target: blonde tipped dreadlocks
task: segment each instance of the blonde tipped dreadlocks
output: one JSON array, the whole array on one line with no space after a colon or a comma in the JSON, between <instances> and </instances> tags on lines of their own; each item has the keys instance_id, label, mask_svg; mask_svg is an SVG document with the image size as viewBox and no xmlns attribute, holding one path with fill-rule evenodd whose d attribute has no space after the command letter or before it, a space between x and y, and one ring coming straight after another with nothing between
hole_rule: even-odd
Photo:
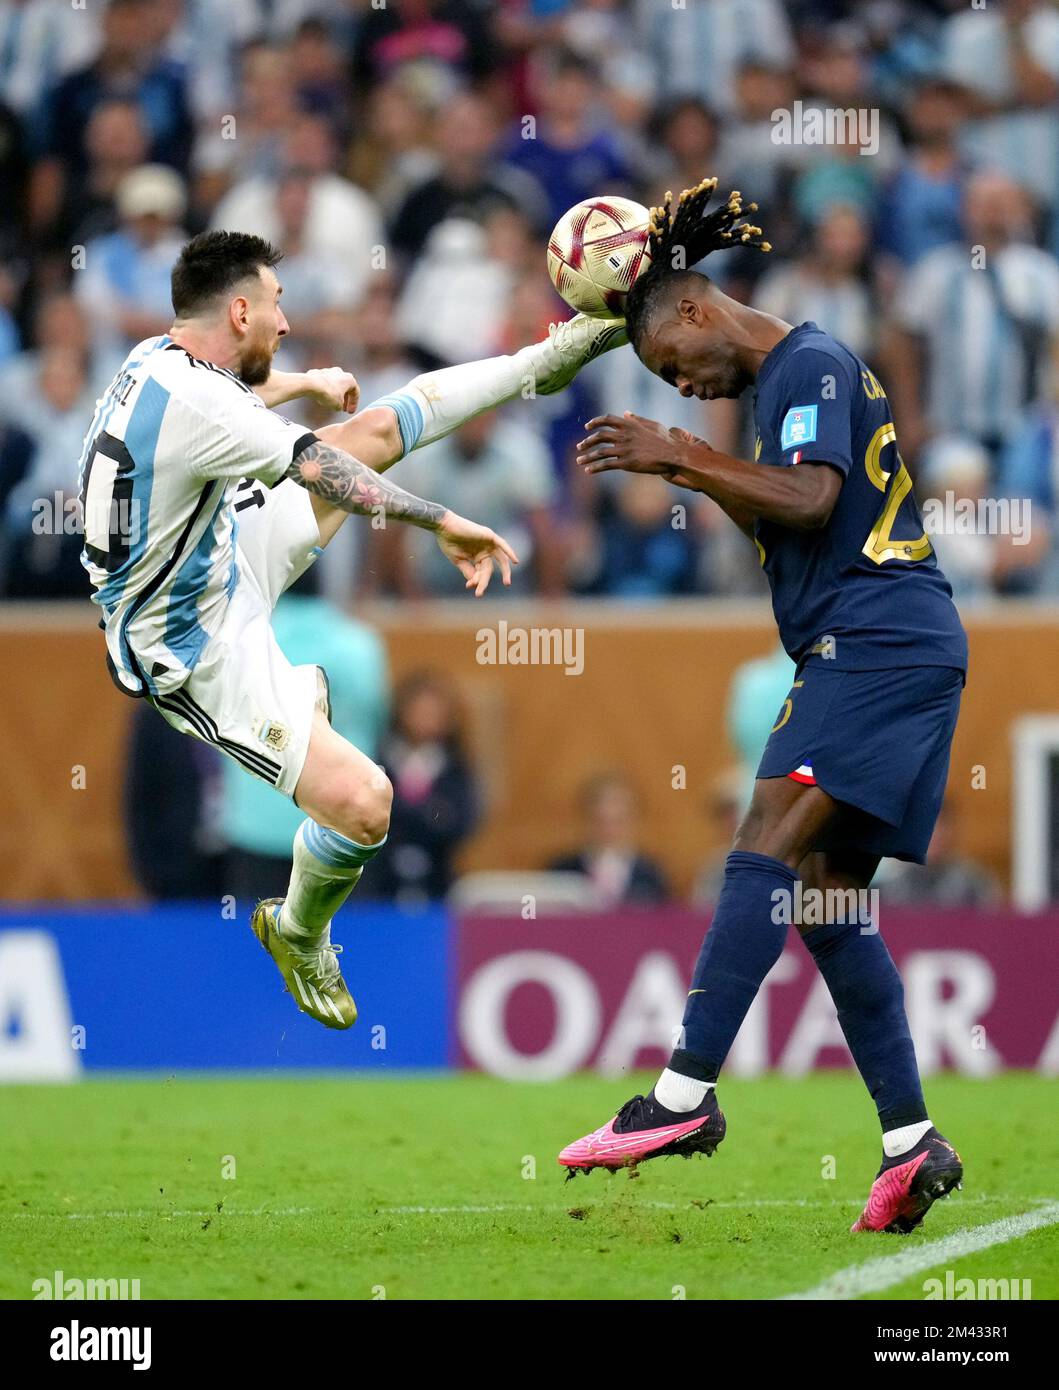
<instances>
[{"instance_id":1,"label":"blonde tipped dreadlocks","mask_svg":"<svg viewBox=\"0 0 1059 1390\"><path fill-rule=\"evenodd\" d=\"M636 280L627 295L625 309L626 325L630 340L635 344L668 277L684 273L711 252L746 244L767 254L772 245L763 239L762 229L747 221L738 221L745 213L757 211L757 203L743 204L740 191L731 192L726 203L707 216L705 211L718 184L717 178L707 178L696 186L681 192L674 210L672 192L667 192L663 205L650 210L648 241L652 259L648 270Z\"/></svg>"}]
</instances>

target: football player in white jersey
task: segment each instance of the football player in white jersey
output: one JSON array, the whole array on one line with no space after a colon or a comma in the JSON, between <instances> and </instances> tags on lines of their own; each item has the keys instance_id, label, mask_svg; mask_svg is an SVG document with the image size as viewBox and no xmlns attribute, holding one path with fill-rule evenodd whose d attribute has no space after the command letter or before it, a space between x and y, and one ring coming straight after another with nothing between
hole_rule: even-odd
<instances>
[{"instance_id":1,"label":"football player in white jersey","mask_svg":"<svg viewBox=\"0 0 1059 1390\"><path fill-rule=\"evenodd\" d=\"M214 230L187 243L173 270L174 319L170 332L136 346L97 405L79 466L86 541L82 557L103 613L110 670L120 690L149 700L174 728L209 742L292 798L306 815L295 837L291 880L286 898L262 901L252 914L252 930L276 963L299 1008L331 1028L349 1028L357 1017L330 939L331 920L387 837L392 790L382 769L330 728L325 674L316 666L291 667L275 641L270 616L281 593L315 560L349 514L366 514L428 528L477 597L484 593L497 566L506 585L517 557L502 537L388 481L380 473L410 450L450 432L464 420L513 397L559 391L591 357L625 341L622 321L578 318L552 328L548 338L515 354L425 375L344 422L311 432L268 409L303 394L348 411L356 407L356 382L339 369L295 375L274 370L273 357L289 327L281 309L277 251L257 236Z\"/></svg>"}]
</instances>

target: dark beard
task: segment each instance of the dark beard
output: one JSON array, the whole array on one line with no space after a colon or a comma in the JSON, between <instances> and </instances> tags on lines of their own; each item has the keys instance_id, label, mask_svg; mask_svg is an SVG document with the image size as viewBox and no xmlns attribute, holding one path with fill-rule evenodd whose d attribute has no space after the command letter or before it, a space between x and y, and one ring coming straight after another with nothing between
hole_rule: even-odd
<instances>
[{"instance_id":1,"label":"dark beard","mask_svg":"<svg viewBox=\"0 0 1059 1390\"><path fill-rule=\"evenodd\" d=\"M263 384L267 381L272 369L272 354L265 349L261 349L252 354L248 354L240 364L238 375L246 385L252 387Z\"/></svg>"}]
</instances>

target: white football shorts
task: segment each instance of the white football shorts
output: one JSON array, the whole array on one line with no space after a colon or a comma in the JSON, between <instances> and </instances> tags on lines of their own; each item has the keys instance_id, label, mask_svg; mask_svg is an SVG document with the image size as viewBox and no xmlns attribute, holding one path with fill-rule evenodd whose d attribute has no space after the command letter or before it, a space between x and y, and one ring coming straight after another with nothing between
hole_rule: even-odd
<instances>
[{"instance_id":1,"label":"white football shorts","mask_svg":"<svg viewBox=\"0 0 1059 1390\"><path fill-rule=\"evenodd\" d=\"M244 484L236 504L238 516L237 554L238 580L220 628L205 645L187 681L177 691L153 697L152 702L174 728L212 744L248 770L292 798L307 755L315 707L328 711L326 680L322 668L312 665L292 666L282 652L272 631L271 616L279 597L321 554L319 533L308 492L288 478L269 490L262 481Z\"/></svg>"}]
</instances>

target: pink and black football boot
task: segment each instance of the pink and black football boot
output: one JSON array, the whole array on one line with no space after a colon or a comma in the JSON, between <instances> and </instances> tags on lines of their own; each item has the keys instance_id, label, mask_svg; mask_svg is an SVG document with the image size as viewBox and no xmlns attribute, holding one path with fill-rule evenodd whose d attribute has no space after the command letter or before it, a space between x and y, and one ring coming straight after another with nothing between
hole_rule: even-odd
<instances>
[{"instance_id":1,"label":"pink and black football boot","mask_svg":"<svg viewBox=\"0 0 1059 1390\"><path fill-rule=\"evenodd\" d=\"M948 1196L952 1189L962 1187L963 1168L959 1155L933 1126L911 1151L894 1158L885 1158L873 1185L866 1205L861 1215L851 1228L852 1232L881 1232L908 1234L918 1227L935 1200Z\"/></svg>"},{"instance_id":2,"label":"pink and black football boot","mask_svg":"<svg viewBox=\"0 0 1059 1390\"><path fill-rule=\"evenodd\" d=\"M568 1170L568 1179L580 1171L588 1175L596 1167L612 1171L658 1157L680 1155L686 1157L701 1153L711 1156L725 1136L726 1123L712 1087L693 1112L678 1113L667 1110L656 1100L653 1089L647 1096L637 1095L623 1105L614 1118L597 1130L565 1147L557 1158Z\"/></svg>"}]
</instances>

